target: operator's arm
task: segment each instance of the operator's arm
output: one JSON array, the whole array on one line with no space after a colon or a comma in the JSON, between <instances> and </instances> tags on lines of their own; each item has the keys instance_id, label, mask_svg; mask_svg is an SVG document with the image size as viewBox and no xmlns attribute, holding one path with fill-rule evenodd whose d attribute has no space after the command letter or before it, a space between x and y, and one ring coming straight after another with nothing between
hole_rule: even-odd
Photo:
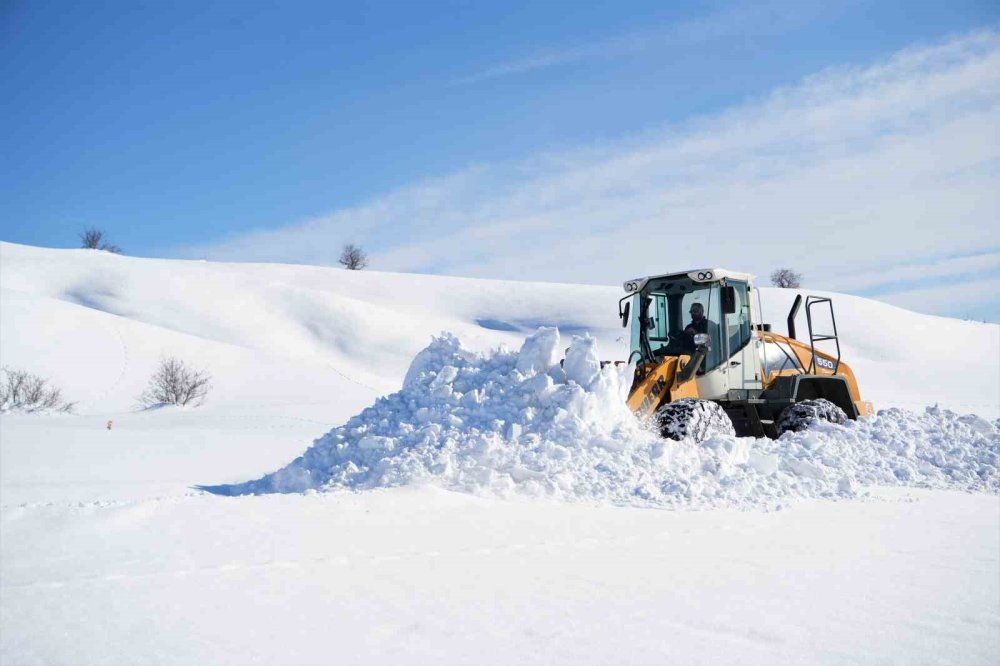
<instances>
[{"instance_id":1,"label":"operator's arm","mask_svg":"<svg viewBox=\"0 0 1000 666\"><path fill-rule=\"evenodd\" d=\"M693 353L695 351L694 338L696 332L693 321L682 330L679 342L683 350L689 353Z\"/></svg>"}]
</instances>

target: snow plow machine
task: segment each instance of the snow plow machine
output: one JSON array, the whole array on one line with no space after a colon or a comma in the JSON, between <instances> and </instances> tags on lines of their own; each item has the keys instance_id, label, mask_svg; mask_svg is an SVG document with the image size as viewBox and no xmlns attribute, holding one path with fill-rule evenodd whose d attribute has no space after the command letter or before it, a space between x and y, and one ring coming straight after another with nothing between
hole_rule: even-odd
<instances>
[{"instance_id":1,"label":"snow plow machine","mask_svg":"<svg viewBox=\"0 0 1000 666\"><path fill-rule=\"evenodd\" d=\"M776 438L786 431L804 430L817 421L840 423L873 413L872 404L861 398L854 373L842 360L831 298L808 296L804 301L809 338L797 339L795 321L804 300L797 294L787 318L788 336L778 335L763 321L760 293L749 274L714 268L633 279L624 283L625 296L618 303L623 327L631 326L630 363L635 363L635 373L627 404L638 416L654 419L664 437L678 440L689 437L698 440L717 433ZM818 334L813 329L818 314L831 330ZM819 351L815 345L821 341L835 353Z\"/></svg>"}]
</instances>

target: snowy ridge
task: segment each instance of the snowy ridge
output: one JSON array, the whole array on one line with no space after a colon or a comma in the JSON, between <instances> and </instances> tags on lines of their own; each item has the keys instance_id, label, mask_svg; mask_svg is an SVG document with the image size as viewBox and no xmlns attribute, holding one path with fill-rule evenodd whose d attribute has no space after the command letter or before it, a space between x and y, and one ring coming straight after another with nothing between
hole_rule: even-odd
<instances>
[{"instance_id":1,"label":"snowy ridge","mask_svg":"<svg viewBox=\"0 0 1000 666\"><path fill-rule=\"evenodd\" d=\"M633 505L738 506L771 506L787 498L854 496L860 486L895 485L1000 492L1000 435L995 425L979 417L929 407L922 415L894 408L846 426L822 425L804 433L788 433L778 440L717 436L701 443L667 441L633 416L624 403L631 367L601 364L595 339L575 336L561 365L559 331L543 328L525 341L519 352L499 351L483 355L464 350L456 337L445 334L416 356L401 390L384 398L323 437L291 464L254 482L208 488L218 494L249 494L314 490L365 489L428 481L466 492L504 495L512 493Z\"/></svg>"},{"instance_id":2,"label":"snowy ridge","mask_svg":"<svg viewBox=\"0 0 1000 666\"><path fill-rule=\"evenodd\" d=\"M625 360L627 335L617 319L618 287L483 280L274 264L239 264L138 258L84 250L54 250L0 242L0 362L47 377L87 414L130 411L162 353L178 354L212 373L214 386L205 410L254 409L275 413L275 404L315 405L302 414L321 421L344 421L377 396L397 390L412 359L441 330L460 336L467 349L484 352L503 343L513 348L540 326L557 327L564 336L588 333L598 340L606 360ZM918 314L869 299L841 294L833 295L844 358L858 376L863 396L878 407L897 406L918 410L933 404L994 419L1000 416L1000 326ZM764 319L781 331L795 291L763 288Z\"/></svg>"}]
</instances>

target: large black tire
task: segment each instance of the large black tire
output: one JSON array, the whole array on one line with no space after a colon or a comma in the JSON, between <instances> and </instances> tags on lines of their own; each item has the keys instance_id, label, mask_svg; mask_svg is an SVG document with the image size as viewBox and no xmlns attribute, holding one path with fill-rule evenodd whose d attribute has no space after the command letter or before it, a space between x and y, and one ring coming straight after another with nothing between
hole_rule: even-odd
<instances>
[{"instance_id":1,"label":"large black tire","mask_svg":"<svg viewBox=\"0 0 1000 666\"><path fill-rule=\"evenodd\" d=\"M712 401L686 398L666 404L655 413L656 422L663 437L675 440L689 439L698 442L718 434L735 436L735 431L732 421L720 405Z\"/></svg>"},{"instance_id":2,"label":"large black tire","mask_svg":"<svg viewBox=\"0 0 1000 666\"><path fill-rule=\"evenodd\" d=\"M811 399L798 402L787 407L782 411L776 424L777 432L779 436L789 431L798 432L809 429L812 425L818 422L825 422L837 424L843 424L848 420L848 416L840 407L825 399Z\"/></svg>"}]
</instances>

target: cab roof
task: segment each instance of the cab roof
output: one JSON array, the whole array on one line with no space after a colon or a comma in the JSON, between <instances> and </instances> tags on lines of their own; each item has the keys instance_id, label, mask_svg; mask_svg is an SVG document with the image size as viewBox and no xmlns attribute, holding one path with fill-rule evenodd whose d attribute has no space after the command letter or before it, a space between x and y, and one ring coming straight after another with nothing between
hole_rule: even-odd
<instances>
[{"instance_id":1,"label":"cab roof","mask_svg":"<svg viewBox=\"0 0 1000 666\"><path fill-rule=\"evenodd\" d=\"M651 280L687 277L696 282L714 282L724 279L728 279L744 281L752 283L754 275L722 268L700 268L659 275L655 275L632 279L623 283L623 287L626 293L638 293Z\"/></svg>"}]
</instances>

